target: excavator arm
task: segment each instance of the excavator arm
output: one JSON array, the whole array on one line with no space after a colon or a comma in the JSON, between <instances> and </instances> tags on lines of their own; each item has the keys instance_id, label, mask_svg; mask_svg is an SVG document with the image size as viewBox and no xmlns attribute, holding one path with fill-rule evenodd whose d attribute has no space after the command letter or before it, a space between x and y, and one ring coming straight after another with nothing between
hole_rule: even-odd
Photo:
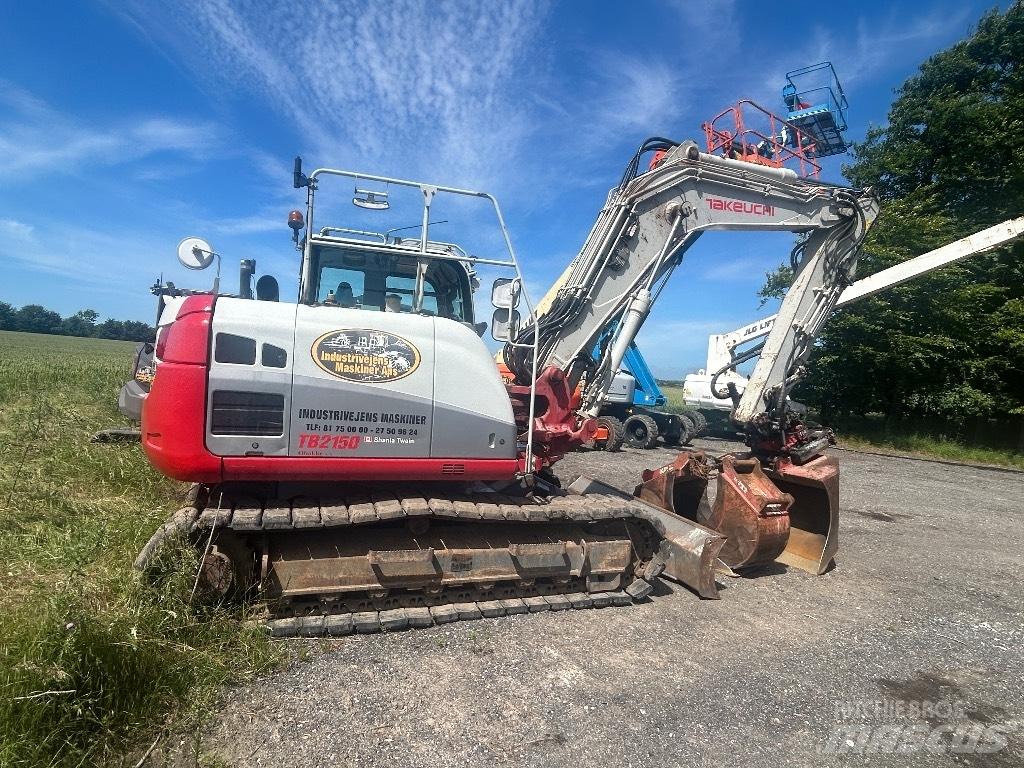
<instances>
[{"instance_id":1,"label":"excavator arm","mask_svg":"<svg viewBox=\"0 0 1024 768\"><path fill-rule=\"evenodd\" d=\"M582 249L538 306L536 323L525 326L505 352L505 359L520 385L529 384L532 370L527 352L535 341L539 350L539 372L552 367L564 372L569 386L583 385L579 414L585 418L595 417L626 352L671 274L700 235L710 230L789 231L805 235L795 252L799 274L783 308L799 326L784 328L764 346L777 351L764 362L764 395L786 388L800 370L815 335L854 272L860 245L878 210L871 193L799 178L790 169L765 167L702 153L693 142L676 143L651 138L638 149L620 184L611 193ZM667 151L661 163L644 174L637 174L640 155L652 148ZM742 409L748 421L766 409L764 396ZM605 341L596 362L590 353L603 337Z\"/></svg>"},{"instance_id":2,"label":"excavator arm","mask_svg":"<svg viewBox=\"0 0 1024 768\"><path fill-rule=\"evenodd\" d=\"M778 430L781 446L788 444L786 432L790 423L786 410L786 395L806 373L806 363L818 334L846 288L852 283L861 244L878 211L877 202L872 196L837 189L836 198L842 219L841 225L811 232L794 250L792 258L795 280L786 294L750 379L732 414L733 421L750 435L766 436ZM801 436L798 448L808 455L827 443L827 438L814 436L810 441ZM789 441L788 449L796 447Z\"/></svg>"},{"instance_id":3,"label":"excavator arm","mask_svg":"<svg viewBox=\"0 0 1024 768\"><path fill-rule=\"evenodd\" d=\"M548 463L586 436L618 368L669 277L698 237L708 230L789 231L801 236L791 256L795 278L760 353L759 363L742 397L736 395L733 419L744 429L753 452L742 458L730 454L708 462L703 454L682 454L673 464L647 474L636 492L639 497L727 536L721 559L732 568L761 565L776 559L820 574L827 567L836 549L838 473L834 458L819 455L831 433L810 431L786 407L786 394L803 374L814 340L854 275L861 246L879 211L872 193L799 178L789 169L767 167L702 153L692 141L678 144L653 138L641 146L605 204L581 251L538 305L536 316L505 349L505 359L516 379L509 394L533 384L546 405L532 426L535 442L546 446ZM702 498L711 470L718 474L719 489L713 508ZM665 156L646 173L638 174L640 157L652 148ZM577 384L583 390L574 414L566 404Z\"/></svg>"}]
</instances>

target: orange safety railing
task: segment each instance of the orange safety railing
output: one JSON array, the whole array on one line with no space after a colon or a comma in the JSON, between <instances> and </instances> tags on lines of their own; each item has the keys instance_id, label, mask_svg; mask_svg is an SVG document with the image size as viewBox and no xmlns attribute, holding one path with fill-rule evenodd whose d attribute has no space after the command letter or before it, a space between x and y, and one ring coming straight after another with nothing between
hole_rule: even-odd
<instances>
[{"instance_id":1,"label":"orange safety railing","mask_svg":"<svg viewBox=\"0 0 1024 768\"><path fill-rule=\"evenodd\" d=\"M801 177L819 178L821 166L812 159L814 152L814 142L807 134L790 123L750 100L742 100L735 105L725 110L702 126L705 132L708 153L776 168L789 167ZM744 114L745 107L753 112L757 127L749 127Z\"/></svg>"}]
</instances>

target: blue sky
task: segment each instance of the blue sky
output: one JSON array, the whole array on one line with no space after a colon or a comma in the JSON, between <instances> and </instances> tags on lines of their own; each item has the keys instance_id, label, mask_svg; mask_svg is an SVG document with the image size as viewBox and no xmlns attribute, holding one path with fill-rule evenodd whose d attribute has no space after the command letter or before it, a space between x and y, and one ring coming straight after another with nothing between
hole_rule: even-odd
<instances>
[{"instance_id":1,"label":"blue sky","mask_svg":"<svg viewBox=\"0 0 1024 768\"><path fill-rule=\"evenodd\" d=\"M489 191L498 196L533 294L542 294L582 243L602 202L640 141L651 135L697 139L701 122L744 96L781 111L779 93L786 70L831 58L851 101L851 138L860 139L869 125L883 124L894 91L927 56L966 36L990 1L932 0L803 6L758 2L408 2L350 3L193 2L28 3L0 0L0 299L16 305L39 302L66 314L91 306L103 316L151 321L154 305L147 288L160 273L182 286L208 286L209 273L189 273L176 264L174 248L185 235L200 235L225 255L225 285L233 285L238 258L256 258L259 272L275 274L286 297L294 289L298 255L291 249L285 215L305 201L290 185L290 158L300 152L308 165L338 167ZM754 296L766 271L786 258L790 236L721 234L706 235L687 255L638 339L656 375L673 379L702 366L708 333L729 330L769 313ZM452 222L433 233L494 253L498 239L480 227L480 212L456 206L436 213ZM345 204L349 190L341 189L331 220L380 229L414 223L401 204L376 220ZM827 161L824 178L839 182L839 158Z\"/></svg>"}]
</instances>

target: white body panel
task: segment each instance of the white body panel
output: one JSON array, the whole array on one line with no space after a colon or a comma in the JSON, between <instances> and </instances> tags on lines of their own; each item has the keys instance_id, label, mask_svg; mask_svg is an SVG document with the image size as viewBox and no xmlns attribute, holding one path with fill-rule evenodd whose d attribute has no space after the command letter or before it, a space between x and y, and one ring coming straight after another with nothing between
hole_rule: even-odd
<instances>
[{"instance_id":1,"label":"white body panel","mask_svg":"<svg viewBox=\"0 0 1024 768\"><path fill-rule=\"evenodd\" d=\"M516 452L515 425L509 398L491 356L479 337L460 323L442 318L327 306L313 306L219 298L214 311L207 411L207 447L217 455L279 455L324 457L465 458L515 458ZM223 407L217 434L215 428L214 401L218 392L245 398L282 395L284 411L277 434L225 434ZM255 362L225 362L219 346L229 335L255 341ZM288 353L283 366L279 352L263 357L264 344Z\"/></svg>"},{"instance_id":2,"label":"white body panel","mask_svg":"<svg viewBox=\"0 0 1024 768\"><path fill-rule=\"evenodd\" d=\"M227 298L219 298L216 303L212 326L213 349L211 353L207 399L207 422L206 439L208 450L217 455L243 455L247 454L288 455L289 410L285 408L283 418L283 429L280 435L236 435L214 434L212 430L212 404L216 391L238 391L283 396L285 403L290 398L292 383L292 353L296 305ZM256 357L253 365L217 362L218 335L225 334L256 340ZM270 345L288 352L284 367L273 367L264 364L264 345Z\"/></svg>"}]
</instances>

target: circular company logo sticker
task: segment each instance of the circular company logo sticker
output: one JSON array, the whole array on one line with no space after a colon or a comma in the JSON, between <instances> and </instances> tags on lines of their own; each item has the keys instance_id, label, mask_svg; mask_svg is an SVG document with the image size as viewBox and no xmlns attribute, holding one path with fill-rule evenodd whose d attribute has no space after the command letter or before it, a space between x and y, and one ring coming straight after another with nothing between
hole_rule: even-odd
<instances>
[{"instance_id":1,"label":"circular company logo sticker","mask_svg":"<svg viewBox=\"0 0 1024 768\"><path fill-rule=\"evenodd\" d=\"M418 368L421 359L418 349L405 338L383 331L368 329L347 329L330 331L317 338L311 348L311 355L316 364L327 373L347 381L370 383L395 381L411 374Z\"/></svg>"}]
</instances>

